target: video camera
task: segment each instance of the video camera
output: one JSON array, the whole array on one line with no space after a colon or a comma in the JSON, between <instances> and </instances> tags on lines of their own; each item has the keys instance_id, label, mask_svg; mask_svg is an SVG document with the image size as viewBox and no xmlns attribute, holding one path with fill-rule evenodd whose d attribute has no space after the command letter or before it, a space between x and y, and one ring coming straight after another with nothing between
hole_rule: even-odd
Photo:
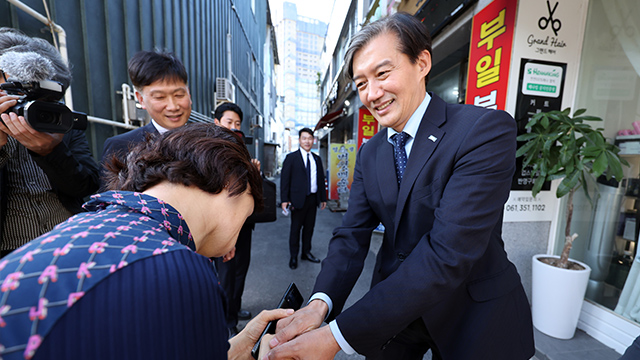
<instances>
[{"instance_id":1,"label":"video camera","mask_svg":"<svg viewBox=\"0 0 640 360\"><path fill-rule=\"evenodd\" d=\"M64 94L62 83L50 80L22 82L9 79L8 82L0 84L0 89L6 91L8 95L16 95L22 97L18 100L16 105L6 111L5 113L14 112L19 116L23 116L33 129L40 132L57 133L66 133L73 129L86 130L87 124L87 115L83 113L72 111L65 105L57 100L62 98Z\"/></svg>"}]
</instances>

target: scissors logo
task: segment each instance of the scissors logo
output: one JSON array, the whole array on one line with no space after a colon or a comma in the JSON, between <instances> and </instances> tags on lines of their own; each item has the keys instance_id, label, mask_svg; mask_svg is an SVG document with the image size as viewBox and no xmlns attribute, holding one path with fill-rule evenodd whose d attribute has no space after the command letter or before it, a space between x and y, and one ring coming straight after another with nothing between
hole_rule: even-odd
<instances>
[{"instance_id":1,"label":"scissors logo","mask_svg":"<svg viewBox=\"0 0 640 360\"><path fill-rule=\"evenodd\" d=\"M549 13L549 18L541 17L538 22L539 28L543 30L547 28L550 24L553 31L556 36L558 35L558 32L561 28L561 21L553 18L553 13L554 15L558 5L558 1L551 10L550 2L547 0L547 6Z\"/></svg>"}]
</instances>

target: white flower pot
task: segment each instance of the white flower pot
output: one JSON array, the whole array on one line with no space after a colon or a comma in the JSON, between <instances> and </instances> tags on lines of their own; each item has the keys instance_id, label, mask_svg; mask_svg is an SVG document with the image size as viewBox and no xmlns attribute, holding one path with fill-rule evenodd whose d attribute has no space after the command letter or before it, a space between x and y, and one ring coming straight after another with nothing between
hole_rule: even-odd
<instances>
[{"instance_id":1,"label":"white flower pot","mask_svg":"<svg viewBox=\"0 0 640 360\"><path fill-rule=\"evenodd\" d=\"M540 331L550 336L560 339L571 339L574 335L577 325L591 270L589 266L576 260L570 260L583 266L586 270L573 270L563 269L548 265L539 261L538 258L550 257L559 258L559 256L541 254L532 256L532 311L533 325Z\"/></svg>"}]
</instances>

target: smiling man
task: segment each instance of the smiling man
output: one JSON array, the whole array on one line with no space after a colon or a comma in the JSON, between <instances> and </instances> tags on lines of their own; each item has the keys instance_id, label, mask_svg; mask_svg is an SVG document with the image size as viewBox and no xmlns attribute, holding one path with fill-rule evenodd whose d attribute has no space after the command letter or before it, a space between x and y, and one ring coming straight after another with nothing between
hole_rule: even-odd
<instances>
[{"instance_id":1,"label":"smiling man","mask_svg":"<svg viewBox=\"0 0 640 360\"><path fill-rule=\"evenodd\" d=\"M431 41L426 27L412 15L398 13L365 26L352 40L345 56L345 77L353 79L362 102L385 128L361 147L357 157L348 208L341 226L335 229L309 304L279 324L268 359L298 358L299 354L314 354L315 359L332 359L339 350L362 353L369 359L421 359L429 349L435 359L470 359L525 360L534 355L533 333L529 305L515 267L507 258L501 236L503 208L508 197L515 166L516 123L508 113L468 105L448 104L436 95L426 92L426 86L431 66ZM386 229L378 254L370 291L350 308L342 309L362 270L370 248L372 232L381 221ZM324 319L330 326L320 327Z\"/></svg>"},{"instance_id":2,"label":"smiling man","mask_svg":"<svg viewBox=\"0 0 640 360\"><path fill-rule=\"evenodd\" d=\"M110 159L112 155L123 156L133 146L146 139L147 134L161 134L169 130L177 128L186 124L190 116L192 103L188 86L188 77L185 67L174 54L165 52L140 51L131 58L128 65L129 75L134 86L136 97L143 109L147 110L151 118L151 123L129 132L109 138L105 141L102 159L103 164Z\"/></svg>"}]
</instances>

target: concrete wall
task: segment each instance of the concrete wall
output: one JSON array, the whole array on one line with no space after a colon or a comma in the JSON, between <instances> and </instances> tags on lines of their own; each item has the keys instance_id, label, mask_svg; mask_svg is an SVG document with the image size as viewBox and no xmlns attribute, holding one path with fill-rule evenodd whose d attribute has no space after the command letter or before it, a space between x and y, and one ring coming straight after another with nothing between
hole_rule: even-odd
<instances>
[{"instance_id":1,"label":"concrete wall","mask_svg":"<svg viewBox=\"0 0 640 360\"><path fill-rule=\"evenodd\" d=\"M531 278L532 256L536 254L546 253L551 222L510 222L503 224L503 239L505 243L505 249L509 258L515 265L521 277L523 285L530 302L531 300Z\"/></svg>"}]
</instances>

